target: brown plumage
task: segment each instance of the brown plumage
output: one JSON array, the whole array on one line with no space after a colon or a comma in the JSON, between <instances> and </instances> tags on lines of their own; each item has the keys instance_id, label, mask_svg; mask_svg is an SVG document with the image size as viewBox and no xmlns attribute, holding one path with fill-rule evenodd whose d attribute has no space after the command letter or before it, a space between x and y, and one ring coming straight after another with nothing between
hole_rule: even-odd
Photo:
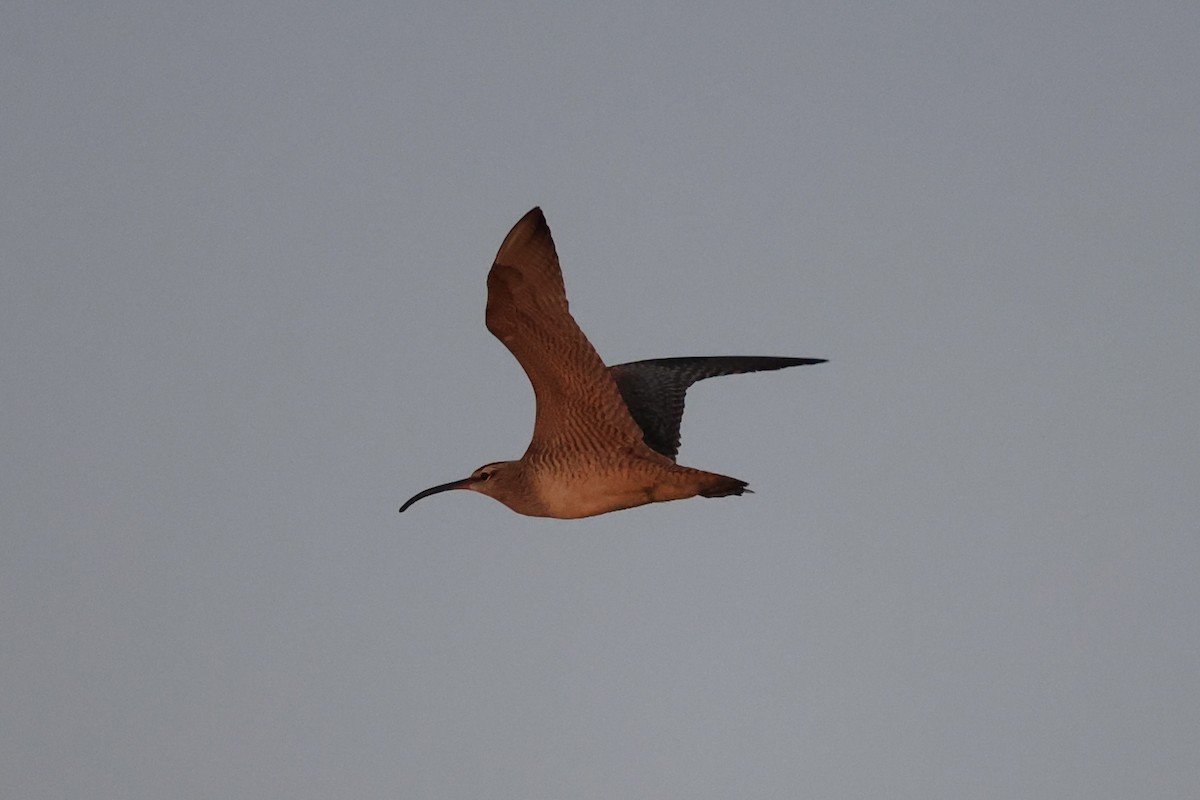
<instances>
[{"instance_id":1,"label":"brown plumage","mask_svg":"<svg viewBox=\"0 0 1200 800\"><path fill-rule=\"evenodd\" d=\"M561 271L552 237L540 208L534 208L514 226L502 243L488 277L487 328L510 350L527 374L535 392L536 414L532 439L521 460L486 464L467 478L427 489L404 503L401 512L425 496L453 489L467 489L491 496L518 513L534 516L578 518L645 504L697 496L720 497L748 492L745 481L675 464L686 389L696 381L709 377L823 362L815 359L734 356L660 359L606 367L569 312Z\"/></svg>"}]
</instances>

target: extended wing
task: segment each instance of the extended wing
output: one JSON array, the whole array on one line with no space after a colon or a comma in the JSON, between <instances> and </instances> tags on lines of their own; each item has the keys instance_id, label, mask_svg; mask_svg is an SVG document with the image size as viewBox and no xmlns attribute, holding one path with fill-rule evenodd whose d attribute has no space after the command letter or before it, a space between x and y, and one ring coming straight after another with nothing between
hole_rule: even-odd
<instances>
[{"instance_id":1,"label":"extended wing","mask_svg":"<svg viewBox=\"0 0 1200 800\"><path fill-rule=\"evenodd\" d=\"M758 356L717 356L713 357L685 357L646 360L615 365L609 369L632 416L642 431L645 443L654 450L674 460L680 444L680 430L686 391L691 385L700 380L717 376L779 369L793 366L822 363L826 359Z\"/></svg>"},{"instance_id":2,"label":"extended wing","mask_svg":"<svg viewBox=\"0 0 1200 800\"><path fill-rule=\"evenodd\" d=\"M615 382L596 351L570 315L557 254L551 234L540 208L531 209L512 229L500 247L488 276L487 327L512 353L524 369L535 391L536 417L529 452L599 450L633 447L643 450L642 433L628 411Z\"/></svg>"}]
</instances>

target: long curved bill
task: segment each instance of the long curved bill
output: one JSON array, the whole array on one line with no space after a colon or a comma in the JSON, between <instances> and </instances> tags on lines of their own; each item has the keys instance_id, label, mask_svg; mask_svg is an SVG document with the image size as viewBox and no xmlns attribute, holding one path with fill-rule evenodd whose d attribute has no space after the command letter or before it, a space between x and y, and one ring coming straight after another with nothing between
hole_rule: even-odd
<instances>
[{"instance_id":1,"label":"long curved bill","mask_svg":"<svg viewBox=\"0 0 1200 800\"><path fill-rule=\"evenodd\" d=\"M435 486L420 492L408 500L400 507L399 512L403 513L408 508L416 502L428 496L446 491L465 488L471 482L471 478L466 478Z\"/></svg>"}]
</instances>

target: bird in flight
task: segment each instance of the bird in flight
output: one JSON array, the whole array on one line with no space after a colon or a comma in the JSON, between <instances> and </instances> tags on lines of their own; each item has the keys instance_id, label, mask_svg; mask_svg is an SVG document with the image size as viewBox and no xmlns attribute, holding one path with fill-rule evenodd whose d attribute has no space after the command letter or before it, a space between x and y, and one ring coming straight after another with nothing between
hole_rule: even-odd
<instances>
[{"instance_id":1,"label":"bird in flight","mask_svg":"<svg viewBox=\"0 0 1200 800\"><path fill-rule=\"evenodd\" d=\"M826 359L756 356L658 358L607 367L569 313L557 252L542 210L534 208L515 224L501 245L487 279L488 295L485 318L487 328L510 350L527 374L535 393L536 413L532 440L520 460L488 463L465 478L420 491L401 506L401 513L424 497L450 490L468 490L488 495L523 515L557 518L581 518L652 503L695 497L722 497L751 491L743 480L676 464L686 389L704 378L821 363Z\"/></svg>"}]
</instances>

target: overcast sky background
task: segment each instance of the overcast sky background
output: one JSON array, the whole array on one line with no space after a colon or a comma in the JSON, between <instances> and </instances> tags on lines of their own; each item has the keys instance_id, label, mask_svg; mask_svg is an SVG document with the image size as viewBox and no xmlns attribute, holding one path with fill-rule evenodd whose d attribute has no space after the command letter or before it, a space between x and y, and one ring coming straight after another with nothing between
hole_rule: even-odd
<instances>
[{"instance_id":1,"label":"overcast sky background","mask_svg":"<svg viewBox=\"0 0 1200 800\"><path fill-rule=\"evenodd\" d=\"M1196 2L968 3L154 3L5 3L0 14L0 366L0 796L7 798L1112 798L1192 798L1200 779L1200 13ZM533 421L532 393L519 366L483 326L486 272L505 232L532 205L542 205L558 244L573 313L608 364L649 357L748 353L829 357L823 366L706 381L690 392L680 462L749 480L755 495L657 505L580 521L531 520L477 494L448 493L395 513L414 492L524 451Z\"/></svg>"}]
</instances>

